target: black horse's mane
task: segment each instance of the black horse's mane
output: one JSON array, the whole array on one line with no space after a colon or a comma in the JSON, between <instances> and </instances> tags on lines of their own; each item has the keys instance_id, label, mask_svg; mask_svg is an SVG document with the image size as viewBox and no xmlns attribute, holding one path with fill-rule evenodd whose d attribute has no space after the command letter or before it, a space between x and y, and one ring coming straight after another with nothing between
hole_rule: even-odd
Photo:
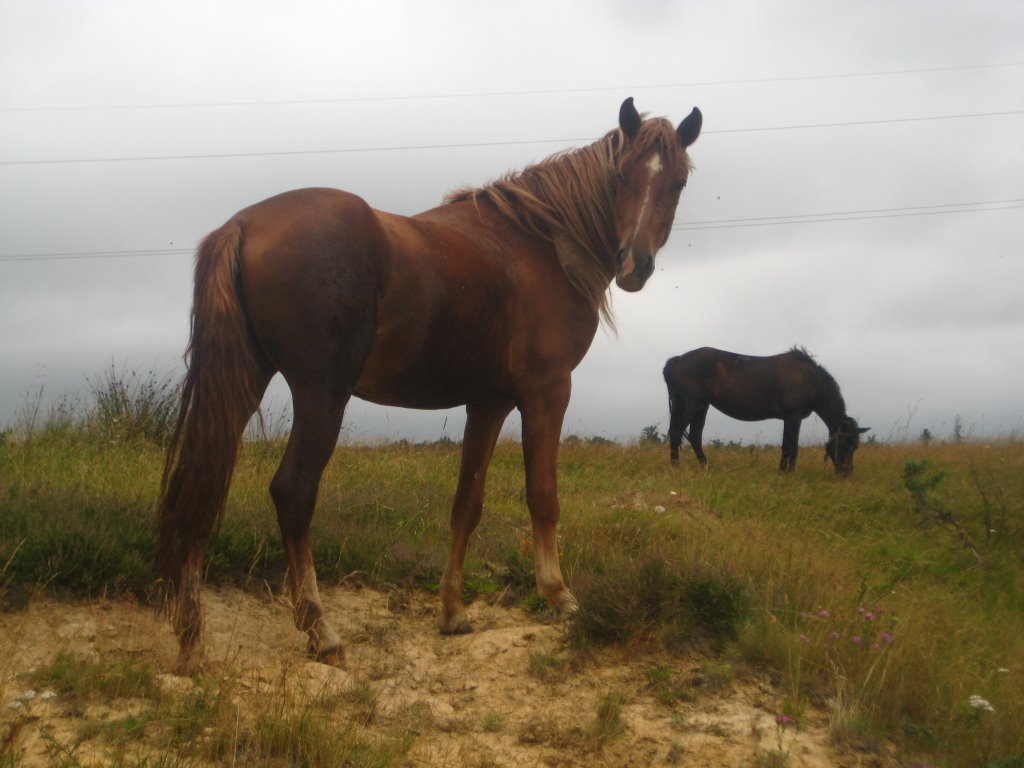
<instances>
[{"instance_id":1,"label":"black horse's mane","mask_svg":"<svg viewBox=\"0 0 1024 768\"><path fill-rule=\"evenodd\" d=\"M820 368L823 367L814 360L814 356L802 345L794 345L790 350L790 352L802 360L806 362L812 363Z\"/></svg>"}]
</instances>

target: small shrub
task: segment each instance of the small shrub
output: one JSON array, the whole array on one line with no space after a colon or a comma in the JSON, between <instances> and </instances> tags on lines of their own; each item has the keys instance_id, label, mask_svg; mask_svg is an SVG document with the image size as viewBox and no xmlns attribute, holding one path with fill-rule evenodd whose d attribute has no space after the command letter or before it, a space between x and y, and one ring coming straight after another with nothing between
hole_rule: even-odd
<instances>
[{"instance_id":1,"label":"small shrub","mask_svg":"<svg viewBox=\"0 0 1024 768\"><path fill-rule=\"evenodd\" d=\"M642 443L659 445L663 443L663 439L659 434L657 425L650 425L644 427L641 432L640 441Z\"/></svg>"},{"instance_id":2,"label":"small shrub","mask_svg":"<svg viewBox=\"0 0 1024 768\"><path fill-rule=\"evenodd\" d=\"M181 388L174 376L156 374L152 370L142 375L133 370L126 372L112 366L95 380L87 380L93 399L93 410L87 417L93 428L113 439L135 440L141 439L165 446L169 441L177 418Z\"/></svg>"},{"instance_id":3,"label":"small shrub","mask_svg":"<svg viewBox=\"0 0 1024 768\"><path fill-rule=\"evenodd\" d=\"M692 687L675 679L671 667L661 666L648 670L645 674L648 680L648 687L653 690L655 699L658 703L669 707L680 701L685 702L693 702L697 699Z\"/></svg>"},{"instance_id":4,"label":"small shrub","mask_svg":"<svg viewBox=\"0 0 1024 768\"><path fill-rule=\"evenodd\" d=\"M651 541L648 548L649 554L641 559L632 558L625 553L606 550L602 555L610 561L609 567L596 569L577 585L577 595L581 605L571 624L572 637L578 642L604 644L624 642L640 638L657 639L670 651L682 651L704 642L720 648L725 642L736 638L749 613L750 601L741 583L734 577L717 569L699 566L690 571L676 557L657 551L658 543Z\"/></svg>"},{"instance_id":5,"label":"small shrub","mask_svg":"<svg viewBox=\"0 0 1024 768\"><path fill-rule=\"evenodd\" d=\"M603 696L599 702L592 735L599 744L603 744L620 734L624 729L622 718L622 708L625 702L625 696L617 692L612 692Z\"/></svg>"},{"instance_id":6,"label":"small shrub","mask_svg":"<svg viewBox=\"0 0 1024 768\"><path fill-rule=\"evenodd\" d=\"M493 711L488 711L482 715L480 726L482 731L486 733L499 733L504 729L505 723L505 716L499 712Z\"/></svg>"},{"instance_id":7,"label":"small shrub","mask_svg":"<svg viewBox=\"0 0 1024 768\"><path fill-rule=\"evenodd\" d=\"M33 671L31 679L39 685L51 685L61 691L83 699L112 698L142 698L159 701L160 693L155 669L151 663L128 656L116 656L92 660L61 651L55 657L51 663Z\"/></svg>"},{"instance_id":8,"label":"small shrub","mask_svg":"<svg viewBox=\"0 0 1024 768\"><path fill-rule=\"evenodd\" d=\"M528 664L528 670L530 675L543 682L550 683L563 679L566 673L566 662L551 655L540 653L531 653Z\"/></svg>"}]
</instances>

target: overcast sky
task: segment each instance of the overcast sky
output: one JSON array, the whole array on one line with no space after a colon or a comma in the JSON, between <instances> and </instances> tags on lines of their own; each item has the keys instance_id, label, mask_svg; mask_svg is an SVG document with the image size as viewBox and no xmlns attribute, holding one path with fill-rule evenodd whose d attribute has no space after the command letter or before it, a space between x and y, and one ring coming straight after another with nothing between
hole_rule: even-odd
<instances>
[{"instance_id":1,"label":"overcast sky","mask_svg":"<svg viewBox=\"0 0 1024 768\"><path fill-rule=\"evenodd\" d=\"M544 2L288 2L0 0L0 426L15 424L27 400L88 393L87 382L107 369L181 371L191 297L192 251L200 239L242 207L292 187L331 186L355 192L379 209L408 215L432 207L452 188L480 184L562 149L590 142L615 126L620 102L633 95L640 110L679 121L697 104L704 113L704 132L690 152L696 168L679 206L674 231L645 290L632 296L612 288L619 334L601 331L577 372L564 433L632 440L649 424L668 431L667 397L660 371L667 358L704 344L759 356L805 345L839 381L850 413L882 440L949 435L959 414L966 435L1021 437L1024 422L1024 3L1015 0L677 2L648 0ZM385 409L352 401L342 436L348 440L461 438L462 413ZM711 412L704 438L777 443L780 422L743 424ZM272 414L287 410L287 390L278 381L267 397ZM815 417L804 423L804 443L824 440L824 426ZM519 434L514 415L505 432Z\"/></svg>"}]
</instances>

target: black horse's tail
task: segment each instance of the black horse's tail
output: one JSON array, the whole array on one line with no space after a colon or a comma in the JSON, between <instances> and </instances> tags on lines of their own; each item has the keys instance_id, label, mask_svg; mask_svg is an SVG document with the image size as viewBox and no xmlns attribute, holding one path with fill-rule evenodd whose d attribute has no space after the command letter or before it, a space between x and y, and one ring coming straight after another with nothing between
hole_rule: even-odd
<instances>
[{"instance_id":1,"label":"black horse's tail","mask_svg":"<svg viewBox=\"0 0 1024 768\"><path fill-rule=\"evenodd\" d=\"M685 400L684 396L674 384L671 368L671 359L665 366L663 370L663 374L667 389L669 403L670 425L670 440L672 433L672 426L675 422L677 417L681 416L686 410ZM680 439L689 437L685 424L679 431Z\"/></svg>"}]
</instances>

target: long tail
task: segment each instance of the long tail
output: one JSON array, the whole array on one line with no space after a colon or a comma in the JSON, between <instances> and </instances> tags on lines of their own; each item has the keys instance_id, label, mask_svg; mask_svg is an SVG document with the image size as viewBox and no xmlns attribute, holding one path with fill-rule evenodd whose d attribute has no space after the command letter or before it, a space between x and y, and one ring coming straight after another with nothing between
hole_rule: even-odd
<instances>
[{"instance_id":1,"label":"long tail","mask_svg":"<svg viewBox=\"0 0 1024 768\"><path fill-rule=\"evenodd\" d=\"M663 373L668 393L670 421L670 431L674 423L674 418L677 411L685 408L685 403L682 394L678 392L674 385L668 364L666 364ZM684 427L681 431L682 438L688 438L688 430Z\"/></svg>"},{"instance_id":2,"label":"long tail","mask_svg":"<svg viewBox=\"0 0 1024 768\"><path fill-rule=\"evenodd\" d=\"M238 261L243 236L239 223L232 221L210 234L197 251L190 340L186 351L187 371L182 386L180 408L165 462L157 518L159 539L156 557L156 574L167 597L177 595L182 566L190 551L203 546L223 511L242 433L261 396L261 365L237 287Z\"/></svg>"}]
</instances>

